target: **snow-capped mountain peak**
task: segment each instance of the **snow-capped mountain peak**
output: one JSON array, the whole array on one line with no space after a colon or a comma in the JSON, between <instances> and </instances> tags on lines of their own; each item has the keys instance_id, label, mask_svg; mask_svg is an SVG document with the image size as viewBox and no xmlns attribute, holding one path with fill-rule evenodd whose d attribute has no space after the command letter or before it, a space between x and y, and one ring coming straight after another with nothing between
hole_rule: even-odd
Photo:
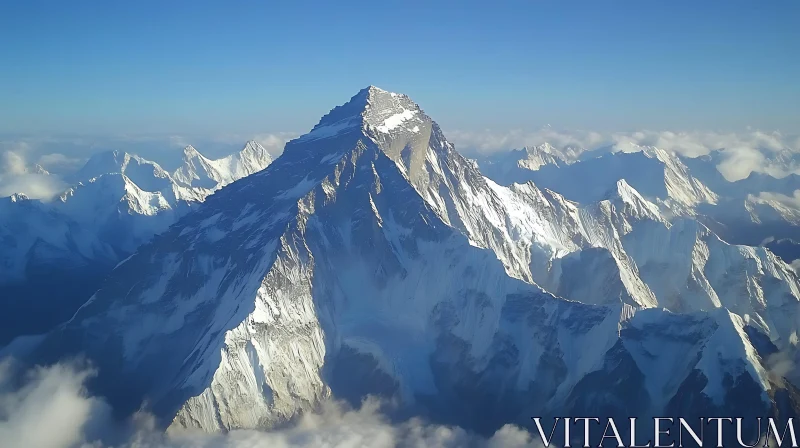
<instances>
[{"instance_id":1,"label":"snow-capped mountain peak","mask_svg":"<svg viewBox=\"0 0 800 448\"><path fill-rule=\"evenodd\" d=\"M325 138L331 138L343 134L364 130L376 133L393 134L402 131L419 132L419 127L414 125L419 123L418 116L422 111L408 96L387 91L374 86L370 86L361 90L346 103L333 109L327 114L314 126L310 132L300 137L300 141L307 142Z\"/></svg>"},{"instance_id":2,"label":"snow-capped mountain peak","mask_svg":"<svg viewBox=\"0 0 800 448\"><path fill-rule=\"evenodd\" d=\"M566 163L566 162L553 146L546 142L542 144L534 146L528 146L524 148L524 158L520 158L517 162L517 166L523 168L531 170L537 170L541 167L547 165L555 165L557 166Z\"/></svg>"},{"instance_id":3,"label":"snow-capped mountain peak","mask_svg":"<svg viewBox=\"0 0 800 448\"><path fill-rule=\"evenodd\" d=\"M30 200L28 196L23 193L15 193L11 195L10 194L9 200L10 198L10 202L17 202L26 201Z\"/></svg>"},{"instance_id":4,"label":"snow-capped mountain peak","mask_svg":"<svg viewBox=\"0 0 800 448\"><path fill-rule=\"evenodd\" d=\"M184 160L188 160L199 157L201 158L203 157L201 153L195 148L192 145L188 145L183 148Z\"/></svg>"},{"instance_id":5,"label":"snow-capped mountain peak","mask_svg":"<svg viewBox=\"0 0 800 448\"><path fill-rule=\"evenodd\" d=\"M273 161L273 157L264 146L253 140L247 141L244 147L239 153L228 156L233 160L231 162L236 170L233 174L234 177L243 177L253 173L259 171L269 165Z\"/></svg>"},{"instance_id":6,"label":"snow-capped mountain peak","mask_svg":"<svg viewBox=\"0 0 800 448\"><path fill-rule=\"evenodd\" d=\"M530 171L536 171L544 167L559 167L574 164L585 150L570 146L559 149L547 142L538 145L526 146L521 149L516 149L506 152L500 152L479 157L479 163L481 170L486 176L504 184L515 183L522 183L529 180Z\"/></svg>"},{"instance_id":7,"label":"snow-capped mountain peak","mask_svg":"<svg viewBox=\"0 0 800 448\"><path fill-rule=\"evenodd\" d=\"M30 171L34 174L44 175L48 175L50 174L45 168L38 164L35 164L32 170Z\"/></svg>"},{"instance_id":8,"label":"snow-capped mountain peak","mask_svg":"<svg viewBox=\"0 0 800 448\"><path fill-rule=\"evenodd\" d=\"M414 132L419 132L418 125L421 121L418 115L422 113L421 108L407 96L390 92L372 86L367 89L367 102L363 116L366 124L377 131L383 133L392 133L400 130Z\"/></svg>"},{"instance_id":9,"label":"snow-capped mountain peak","mask_svg":"<svg viewBox=\"0 0 800 448\"><path fill-rule=\"evenodd\" d=\"M625 215L639 219L645 218L660 221L664 220L661 216L658 206L642 197L640 193L627 183L626 179L620 179L616 184L615 188L610 191L606 194L605 199L613 203L617 202L624 207Z\"/></svg>"},{"instance_id":10,"label":"snow-capped mountain peak","mask_svg":"<svg viewBox=\"0 0 800 448\"><path fill-rule=\"evenodd\" d=\"M93 155L78 172L68 178L73 183L85 182L102 175L114 173L124 174L140 187L148 191L159 191L170 186L173 182L169 174L157 163L129 153L113 150Z\"/></svg>"},{"instance_id":11,"label":"snow-capped mountain peak","mask_svg":"<svg viewBox=\"0 0 800 448\"><path fill-rule=\"evenodd\" d=\"M216 190L236 180L261 170L270 164L273 158L263 146L254 141L248 141L243 148L238 152L219 159L213 160L206 157L190 145L184 148L183 165L172 174L172 178L179 183L186 186L200 187L212 190Z\"/></svg>"}]
</instances>

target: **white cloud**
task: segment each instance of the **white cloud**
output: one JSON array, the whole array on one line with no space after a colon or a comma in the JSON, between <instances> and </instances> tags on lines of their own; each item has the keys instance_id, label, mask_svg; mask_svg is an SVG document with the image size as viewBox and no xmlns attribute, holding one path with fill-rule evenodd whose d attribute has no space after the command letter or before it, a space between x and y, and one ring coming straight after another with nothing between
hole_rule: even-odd
<instances>
[{"instance_id":1,"label":"white cloud","mask_svg":"<svg viewBox=\"0 0 800 448\"><path fill-rule=\"evenodd\" d=\"M599 132L583 130L562 130L549 127L531 130L521 129L505 131L491 130L446 130L445 135L465 154L483 154L535 145L547 142L561 148L569 146L590 149L610 147L617 151L632 151L638 145L655 146L690 157L696 157L721 148L718 169L729 181L745 177L754 171L781 177L791 173L800 173L800 136L748 129L741 132L696 131L686 132L640 130L631 132ZM169 170L179 165L182 154L179 149L191 144L206 156L213 158L221 157L239 149L248 140L256 140L275 156L280 155L286 142L300 134L292 132L275 132L258 134L229 134L210 136L169 135L52 137L0 140L0 151L10 151L28 161L36 161L52 172L65 174L77 168L91 155L100 151L113 149L133 153L157 162Z\"/></svg>"},{"instance_id":2,"label":"white cloud","mask_svg":"<svg viewBox=\"0 0 800 448\"><path fill-rule=\"evenodd\" d=\"M282 153L285 145L288 141L299 136L299 134L286 132L274 134L263 134L257 135L252 138L266 148L271 155L277 156Z\"/></svg>"},{"instance_id":3,"label":"white cloud","mask_svg":"<svg viewBox=\"0 0 800 448\"><path fill-rule=\"evenodd\" d=\"M768 355L765 359L765 364L764 366L769 374L778 382L780 378L784 378L796 369L792 353L781 351Z\"/></svg>"},{"instance_id":4,"label":"white cloud","mask_svg":"<svg viewBox=\"0 0 800 448\"><path fill-rule=\"evenodd\" d=\"M476 152L483 154L520 148L526 146L532 146L544 143L549 143L557 147L574 146L584 148L593 148L611 142L608 137L596 132L586 131L561 131L548 127L532 131L523 130L497 131L492 130L472 131L453 130L444 132L448 139L454 143L459 150L467 153Z\"/></svg>"},{"instance_id":5,"label":"white cloud","mask_svg":"<svg viewBox=\"0 0 800 448\"><path fill-rule=\"evenodd\" d=\"M2 165L0 165L0 172L10 175L18 175L25 174L27 171L25 160L22 155L14 151L8 150L3 153L2 160Z\"/></svg>"},{"instance_id":6,"label":"white cloud","mask_svg":"<svg viewBox=\"0 0 800 448\"><path fill-rule=\"evenodd\" d=\"M793 261L792 261L790 265L795 271L796 272L800 275L800 259L798 259Z\"/></svg>"},{"instance_id":7,"label":"white cloud","mask_svg":"<svg viewBox=\"0 0 800 448\"><path fill-rule=\"evenodd\" d=\"M7 360L0 364L0 445L6 446L48 448L68 448L76 445L84 440L84 430L88 422L96 416L107 413L107 408L100 400L88 397L83 387L84 381L93 373L89 370L78 369L71 365L58 365L48 368L40 368L28 373L25 384L18 388L14 387L13 365Z\"/></svg>"},{"instance_id":8,"label":"white cloud","mask_svg":"<svg viewBox=\"0 0 800 448\"><path fill-rule=\"evenodd\" d=\"M69 173L80 168L85 163L85 159L67 156L59 153L50 153L41 155L38 160L37 163L51 173Z\"/></svg>"},{"instance_id":9,"label":"white cloud","mask_svg":"<svg viewBox=\"0 0 800 448\"><path fill-rule=\"evenodd\" d=\"M351 409L337 402L325 402L318 413L303 415L294 426L276 431L235 430L225 434L210 434L198 431L178 430L165 434L156 430L152 416L141 414L135 416L125 428L112 426L110 409L102 400L88 396L83 384L94 372L70 363L35 369L20 386L14 379L14 375L9 375L10 362L0 363L0 446L35 446L41 448L65 448L77 446L88 448L104 448L112 446L119 448L333 448L359 447L390 448L396 447L435 448L453 448L467 446L491 448L532 446L532 437L528 432L513 425L506 425L488 440L459 428L427 423L417 418L394 424L380 412L381 402L368 398L359 409Z\"/></svg>"},{"instance_id":10,"label":"white cloud","mask_svg":"<svg viewBox=\"0 0 800 448\"><path fill-rule=\"evenodd\" d=\"M65 189L66 185L58 177L36 174L28 174L9 176L0 174L0 197L6 197L16 193L22 193L32 199L50 200L56 195L62 193Z\"/></svg>"},{"instance_id":11,"label":"white cloud","mask_svg":"<svg viewBox=\"0 0 800 448\"><path fill-rule=\"evenodd\" d=\"M24 154L25 148L19 146L17 151L7 150L0 155L0 197L5 197L15 193L22 193L32 198L47 200L63 191L65 186L59 177L38 173L26 162Z\"/></svg>"},{"instance_id":12,"label":"white cloud","mask_svg":"<svg viewBox=\"0 0 800 448\"><path fill-rule=\"evenodd\" d=\"M559 130L549 127L533 131L514 130L505 132L487 131L447 131L446 135L461 151L485 154L541 144L546 142L558 147L575 146L591 150L608 146L618 151L634 151L636 146L654 146L690 157L702 156L721 149L721 159L717 168L729 180L736 180L746 177L753 171L780 177L793 173L800 173L800 136L785 136L778 132L767 132L752 130L737 133L733 132L698 131L686 132L658 131L612 132L604 133L585 131Z\"/></svg>"},{"instance_id":13,"label":"white cloud","mask_svg":"<svg viewBox=\"0 0 800 448\"><path fill-rule=\"evenodd\" d=\"M779 193L771 192L761 192L758 197L760 199L775 201L789 208L793 209L800 210L800 189L795 190L793 196L790 196Z\"/></svg>"},{"instance_id":14,"label":"white cloud","mask_svg":"<svg viewBox=\"0 0 800 448\"><path fill-rule=\"evenodd\" d=\"M283 150L286 142L299 136L300 134L293 132L277 132L273 133L247 134L239 134L219 135L206 140L206 144L211 143L214 145L224 144L228 147L235 147L238 151L247 141L254 140L266 148L273 156L279 156ZM199 139L201 142L205 139Z\"/></svg>"},{"instance_id":15,"label":"white cloud","mask_svg":"<svg viewBox=\"0 0 800 448\"><path fill-rule=\"evenodd\" d=\"M534 439L529 432L515 425L505 425L490 438L487 443L487 448L521 448L542 447L543 445L539 439Z\"/></svg>"},{"instance_id":16,"label":"white cloud","mask_svg":"<svg viewBox=\"0 0 800 448\"><path fill-rule=\"evenodd\" d=\"M180 136L171 136L168 138L169 144L169 146L178 148L182 149L190 145L191 144L187 138Z\"/></svg>"},{"instance_id":17,"label":"white cloud","mask_svg":"<svg viewBox=\"0 0 800 448\"><path fill-rule=\"evenodd\" d=\"M755 149L746 147L736 147L727 149L724 153L725 157L723 161L717 165L717 169L729 180L737 180L747 178L753 171L760 172L765 172L767 168L766 164L767 160L763 153Z\"/></svg>"},{"instance_id":18,"label":"white cloud","mask_svg":"<svg viewBox=\"0 0 800 448\"><path fill-rule=\"evenodd\" d=\"M299 134L290 132L205 136L167 135L147 135L67 136L14 137L0 140L0 197L16 193L23 193L33 198L48 199L62 192L67 186L61 182L60 176L68 176L81 167L89 157L103 151L115 150L135 154L158 163L168 170L176 169L182 161L182 149L191 144L207 157L214 158L223 157L241 149L248 140L257 140L274 156L280 155L286 142ZM56 176L45 177L32 174L34 162Z\"/></svg>"}]
</instances>

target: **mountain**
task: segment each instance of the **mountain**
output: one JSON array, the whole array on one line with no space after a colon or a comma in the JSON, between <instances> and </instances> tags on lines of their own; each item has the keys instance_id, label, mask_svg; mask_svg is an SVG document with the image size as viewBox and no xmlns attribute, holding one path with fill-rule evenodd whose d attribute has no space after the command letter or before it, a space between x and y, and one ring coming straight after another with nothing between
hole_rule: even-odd
<instances>
[{"instance_id":1,"label":"mountain","mask_svg":"<svg viewBox=\"0 0 800 448\"><path fill-rule=\"evenodd\" d=\"M547 143L539 145L527 147L517 150L496 153L478 158L478 164L485 175L493 179L519 179L527 176L530 171L535 171L545 166L552 165L557 167L567 165L575 162L580 153L577 149L569 153L570 148L566 148L567 154Z\"/></svg>"},{"instance_id":2,"label":"mountain","mask_svg":"<svg viewBox=\"0 0 800 448\"><path fill-rule=\"evenodd\" d=\"M725 240L733 243L755 246L766 240L800 240L800 210L794 204L794 193L800 185L796 174L778 178L765 174L752 172L747 178L732 182L727 180L716 167L723 160L719 151L696 158L685 157L653 147L635 147L636 152L622 152L607 148L580 152L580 157L567 163L555 161L542 164L526 165L527 157L518 151L496 154L480 162L482 171L490 178L503 185L532 181L537 185L560 193L570 200L585 203L596 202L620 180L624 180L660 209L662 214L669 217L691 217L700 221ZM795 261L799 248L780 245L779 254L788 262ZM548 146L547 154L562 154L559 150ZM498 168L511 166L511 161L517 161L514 170Z\"/></svg>"},{"instance_id":3,"label":"mountain","mask_svg":"<svg viewBox=\"0 0 800 448\"><path fill-rule=\"evenodd\" d=\"M636 307L664 307L676 312L708 310L722 306L743 315L758 316L766 328L781 320L787 292L792 298L800 297L796 276L785 263L765 249L731 245L721 240L704 225L693 219L681 218L666 219L655 204L651 203L623 180L599 202L583 205L566 200L563 196L549 190L540 190L532 183L496 189L504 194L503 204L512 212L505 221L511 240L508 244L516 244L529 254L531 279L551 293L586 303L608 304L620 302ZM731 281L732 272L742 274L741 283ZM735 296L737 303L729 302Z\"/></svg>"},{"instance_id":4,"label":"mountain","mask_svg":"<svg viewBox=\"0 0 800 448\"><path fill-rule=\"evenodd\" d=\"M248 142L242 151L219 161L212 161L220 167L227 167L221 180L210 188L186 185L176 180L156 163L131 154L111 151L94 155L70 180L79 180L52 201L30 200L22 194L0 199L0 241L3 249L0 253L0 307L7 312L0 319L0 346L16 335L47 330L57 323L66 320L97 288L101 279L121 260L133 253L140 245L167 228L218 189L240 176L267 166L272 160L263 148L255 142ZM44 316L38 320L17 320L11 310L25 314L38 313Z\"/></svg>"},{"instance_id":5,"label":"mountain","mask_svg":"<svg viewBox=\"0 0 800 448\"><path fill-rule=\"evenodd\" d=\"M528 425L530 416L596 415L620 417L662 415L737 415L745 418L769 414L796 415L795 389L790 380L769 369L768 357L777 352L794 357L800 292L797 274L766 249L728 245L696 220L671 222L627 182L617 182L595 202L582 205L532 183L504 187L484 177L475 164L457 153L435 122L407 97L370 86L324 116L310 132L288 143L282 155L263 170L219 191L116 267L98 291L70 320L31 344L27 359L47 363L82 352L97 364L100 375L91 386L124 415L148 406L163 427L217 430L279 426L331 396L357 403L367 394L395 397L406 411L489 434L508 421Z\"/></svg>"},{"instance_id":6,"label":"mountain","mask_svg":"<svg viewBox=\"0 0 800 448\"><path fill-rule=\"evenodd\" d=\"M93 155L82 168L67 178L74 184L85 182L104 175L113 173L125 175L133 184L146 191L156 192L171 186L172 182L168 173L156 163L131 154L117 151L108 151Z\"/></svg>"},{"instance_id":7,"label":"mountain","mask_svg":"<svg viewBox=\"0 0 800 448\"><path fill-rule=\"evenodd\" d=\"M183 185L200 187L215 190L219 188L263 169L272 162L272 157L264 147L255 141L248 141L244 148L239 152L216 160L207 159L192 146L187 146L184 150L183 165L172 174L172 178L177 182Z\"/></svg>"},{"instance_id":8,"label":"mountain","mask_svg":"<svg viewBox=\"0 0 800 448\"><path fill-rule=\"evenodd\" d=\"M30 172L34 174L45 175L49 175L50 173L44 168L40 165L39 164L35 164L33 168Z\"/></svg>"},{"instance_id":9,"label":"mountain","mask_svg":"<svg viewBox=\"0 0 800 448\"><path fill-rule=\"evenodd\" d=\"M599 200L605 192L613 188L617 181L624 179L646 197L662 201L668 206L683 209L690 208L700 203L715 204L718 196L701 181L693 176L690 170L677 155L654 147L641 147L635 152L605 153L598 157L588 157L576 163L568 164L549 164L541 166L536 169L521 169L509 177L490 177L503 185L532 181L539 186L559 192L571 200L585 203Z\"/></svg>"},{"instance_id":10,"label":"mountain","mask_svg":"<svg viewBox=\"0 0 800 448\"><path fill-rule=\"evenodd\" d=\"M705 223L727 241L750 245L759 245L764 241L784 240L784 244L771 246L782 258L789 262L800 259L800 245L794 241L800 241L800 209L795 195L800 188L800 176L794 174L778 177L763 173L753 172L746 178L731 182L725 179L716 168L722 157L718 151L705 156L683 159L688 167L718 194L719 199L717 204L702 204L695 211ZM782 163L784 171L796 168L797 162L786 151L778 151L767 159L766 166L775 168Z\"/></svg>"}]
</instances>

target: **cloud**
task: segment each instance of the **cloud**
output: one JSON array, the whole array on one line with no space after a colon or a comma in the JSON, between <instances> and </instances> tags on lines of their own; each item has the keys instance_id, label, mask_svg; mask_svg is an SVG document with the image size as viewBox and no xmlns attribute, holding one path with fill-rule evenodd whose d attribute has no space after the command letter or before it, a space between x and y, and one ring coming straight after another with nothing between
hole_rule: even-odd
<instances>
[{"instance_id":1,"label":"cloud","mask_svg":"<svg viewBox=\"0 0 800 448\"><path fill-rule=\"evenodd\" d=\"M255 140L262 144L274 157L280 155L286 142L299 134L292 132L276 132L255 134L183 135L132 135L74 136L0 136L0 176L4 177L0 184L7 184L4 188L0 187L0 193L17 192L29 182L42 181L36 178L9 180L10 171L6 169L14 161L19 172L23 163L27 169L36 162L53 174L66 177L81 167L89 157L100 152L114 150L135 154L158 163L169 171L178 168L182 162L183 148L189 145L196 147L201 153L210 158L220 158L240 150L248 140ZM49 191L48 184L36 185L22 189L26 194L39 196ZM6 160L6 153L17 156L14 160Z\"/></svg>"},{"instance_id":2,"label":"cloud","mask_svg":"<svg viewBox=\"0 0 800 448\"><path fill-rule=\"evenodd\" d=\"M797 260L792 261L790 265L795 271L799 276L800 274L800 259L795 259Z\"/></svg>"},{"instance_id":3,"label":"cloud","mask_svg":"<svg viewBox=\"0 0 800 448\"><path fill-rule=\"evenodd\" d=\"M795 370L795 364L791 353L785 352L778 352L771 354L766 357L764 366L769 374L778 382L780 378L784 378Z\"/></svg>"},{"instance_id":4,"label":"cloud","mask_svg":"<svg viewBox=\"0 0 800 448\"><path fill-rule=\"evenodd\" d=\"M181 165L183 154L181 149L191 144L209 158L220 158L241 150L247 140L259 141L275 158L281 154L286 142L299 134L291 132L276 132L274 133L202 136L166 135L132 135L10 137L0 140L0 198L16 193L22 193L34 199L49 200L64 191L68 185L62 181L81 167L89 157L103 151L116 150L137 155L156 162L170 172ZM53 176L41 176L34 168L34 164L39 164Z\"/></svg>"},{"instance_id":5,"label":"cloud","mask_svg":"<svg viewBox=\"0 0 800 448\"><path fill-rule=\"evenodd\" d=\"M753 171L762 172L766 171L765 163L767 158L760 151L749 148L736 147L738 148L727 149L724 153L725 159L716 167L726 179L733 180L743 179L749 176Z\"/></svg>"},{"instance_id":6,"label":"cloud","mask_svg":"<svg viewBox=\"0 0 800 448\"><path fill-rule=\"evenodd\" d=\"M748 129L738 132L696 131L684 132L640 130L629 132L600 132L588 130L563 130L548 126L538 129L492 130L446 130L445 135L457 146L458 150L467 155L486 154L540 144L547 142L558 148L571 147L587 149L609 148L613 151L635 151L640 146L654 146L689 157L702 156L721 149L715 156L719 171L731 181L744 178L754 171L780 177L793 173L800 173L800 136ZM20 155L27 161L36 161L53 173L65 174L77 168L91 155L101 151L114 149L135 154L154 161L171 170L180 166L182 153L179 149L191 144L206 156L213 158L222 157L240 149L247 140L256 140L275 156L280 155L286 142L300 135L295 132L273 132L257 134L222 134L207 136L169 135L132 135L46 137L0 140L0 153L4 150Z\"/></svg>"},{"instance_id":7,"label":"cloud","mask_svg":"<svg viewBox=\"0 0 800 448\"><path fill-rule=\"evenodd\" d=\"M282 133L270 134L261 134L252 138L267 149L270 154L277 156L282 153L285 145L288 141L299 136L297 133L281 132Z\"/></svg>"},{"instance_id":8,"label":"cloud","mask_svg":"<svg viewBox=\"0 0 800 448\"><path fill-rule=\"evenodd\" d=\"M178 148L183 149L191 144L188 139L182 136L171 136L168 138L169 146Z\"/></svg>"},{"instance_id":9,"label":"cloud","mask_svg":"<svg viewBox=\"0 0 800 448\"><path fill-rule=\"evenodd\" d=\"M609 137L596 132L586 131L561 131L548 127L532 131L522 130L500 131L491 130L473 131L453 130L445 132L447 138L455 144L458 150L467 153L473 153L486 154L542 144L549 143L557 147L563 147L572 146L584 148L594 148L611 142Z\"/></svg>"},{"instance_id":10,"label":"cloud","mask_svg":"<svg viewBox=\"0 0 800 448\"><path fill-rule=\"evenodd\" d=\"M799 210L800 208L800 189L797 190L795 190L793 196L790 196L779 193L769 192L761 192L758 196L759 200L760 199L778 202L788 208Z\"/></svg>"},{"instance_id":11,"label":"cloud","mask_svg":"<svg viewBox=\"0 0 800 448\"><path fill-rule=\"evenodd\" d=\"M8 176L0 174L0 197L6 197L16 193L22 193L32 199L50 200L55 196L63 192L66 188L66 184L56 177L52 176L36 174L28 174L13 176Z\"/></svg>"},{"instance_id":12,"label":"cloud","mask_svg":"<svg viewBox=\"0 0 800 448\"><path fill-rule=\"evenodd\" d=\"M18 152L8 150L3 153L2 160L2 165L0 165L0 172L10 175L18 175L25 174L27 171L25 160Z\"/></svg>"},{"instance_id":13,"label":"cloud","mask_svg":"<svg viewBox=\"0 0 800 448\"><path fill-rule=\"evenodd\" d=\"M84 431L91 418L108 413L108 408L99 400L87 396L83 386L84 381L94 373L90 370L77 368L70 364L58 365L48 368L39 368L29 372L25 381L19 388L15 387L14 368L10 360L0 363L0 442L5 446L49 448L68 448L76 445L84 440Z\"/></svg>"},{"instance_id":14,"label":"cloud","mask_svg":"<svg viewBox=\"0 0 800 448\"><path fill-rule=\"evenodd\" d=\"M614 151L636 151L638 146L654 146L689 157L696 157L719 151L718 170L730 181L746 178L753 171L779 177L794 173L800 174L800 136L754 130L739 132L694 131L690 132L656 131L643 130L631 132L610 132L604 133L587 131L559 130L549 127L532 131L515 130L503 132L489 130L479 131L447 131L447 136L464 153L487 154L541 144L547 142L559 148L570 146L591 150L609 146Z\"/></svg>"},{"instance_id":15,"label":"cloud","mask_svg":"<svg viewBox=\"0 0 800 448\"><path fill-rule=\"evenodd\" d=\"M37 173L35 169L27 164L24 155L24 149L19 147L17 151L7 150L0 155L0 197L5 197L17 193L22 193L32 198L47 200L64 191L65 185L58 176Z\"/></svg>"},{"instance_id":16,"label":"cloud","mask_svg":"<svg viewBox=\"0 0 800 448\"><path fill-rule=\"evenodd\" d=\"M487 442L487 448L505 448L542 447L543 445L538 438L536 441L529 432L517 426L507 424L497 431Z\"/></svg>"},{"instance_id":17,"label":"cloud","mask_svg":"<svg viewBox=\"0 0 800 448\"><path fill-rule=\"evenodd\" d=\"M50 153L48 154L44 154L40 156L37 163L51 173L70 173L80 168L85 162L84 158L71 157L58 153Z\"/></svg>"},{"instance_id":18,"label":"cloud","mask_svg":"<svg viewBox=\"0 0 800 448\"><path fill-rule=\"evenodd\" d=\"M100 399L89 396L83 383L96 372L76 363L64 363L45 368L37 368L17 382L11 374L10 361L0 363L0 443L4 446L35 446L39 448L65 448L77 446L89 448L247 448L259 447L282 448L338 448L367 446L377 448L403 447L436 448L472 447L479 448L519 448L532 446L533 438L526 430L507 424L488 439L469 433L461 428L428 423L416 418L395 424L380 412L381 402L368 398L358 410L334 401L324 402L319 412L302 416L294 426L276 431L236 430L223 434L213 434L188 430L172 430L167 433L156 431L153 416L138 414L125 426L113 425L110 408Z\"/></svg>"}]
</instances>

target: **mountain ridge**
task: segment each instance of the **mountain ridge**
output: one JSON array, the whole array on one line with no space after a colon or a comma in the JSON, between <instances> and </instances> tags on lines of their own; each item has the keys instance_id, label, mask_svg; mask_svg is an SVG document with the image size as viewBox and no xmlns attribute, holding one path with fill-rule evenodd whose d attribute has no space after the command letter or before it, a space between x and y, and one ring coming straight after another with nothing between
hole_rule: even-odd
<instances>
[{"instance_id":1,"label":"mountain ridge","mask_svg":"<svg viewBox=\"0 0 800 448\"><path fill-rule=\"evenodd\" d=\"M259 144L248 142L242 151L224 160L237 160L226 165L237 168L217 177L222 180L211 189L184 185L176 180L158 164L135 155L117 151L102 152L92 157L72 178L80 180L50 201L32 200L19 193L0 200L0 245L0 294L8 312L0 322L0 346L15 336L49 330L56 323L66 320L96 289L100 281L119 261L134 252L140 245L167 228L226 183L232 182L238 176L257 171L270 163L271 157L257 158L267 152ZM12 310L24 315L41 314L42 319L15 319ZM52 297L62 297L55 304Z\"/></svg>"}]
</instances>

